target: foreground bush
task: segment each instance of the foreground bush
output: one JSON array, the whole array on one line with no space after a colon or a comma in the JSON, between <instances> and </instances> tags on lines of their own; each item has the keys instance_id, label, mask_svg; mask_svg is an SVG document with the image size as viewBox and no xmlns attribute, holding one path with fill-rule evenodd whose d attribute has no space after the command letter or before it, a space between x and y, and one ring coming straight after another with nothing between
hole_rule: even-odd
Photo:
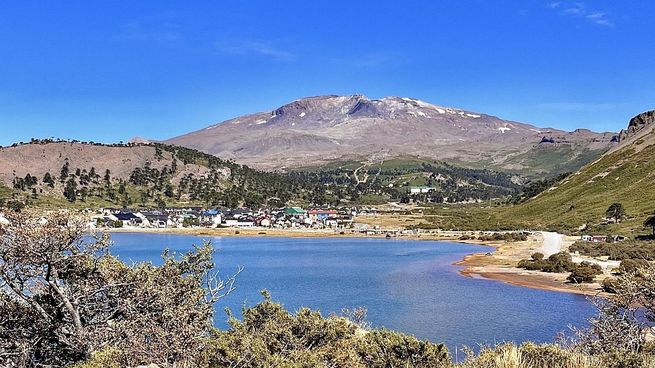
<instances>
[{"instance_id":1,"label":"foreground bush","mask_svg":"<svg viewBox=\"0 0 655 368\"><path fill-rule=\"evenodd\" d=\"M294 315L286 311L280 304L272 302L266 293L265 300L256 306L243 311L243 321L231 318L231 328L226 331L218 331L212 348L208 349L208 366L213 367L239 366L244 367L278 366L287 367L444 367L451 366L447 350L444 345L419 340L411 336L387 330L363 330L355 323L343 317L334 316L324 317L318 312L303 308Z\"/></svg>"},{"instance_id":2,"label":"foreground bush","mask_svg":"<svg viewBox=\"0 0 655 368\"><path fill-rule=\"evenodd\" d=\"M650 368L655 367L655 357L649 355L618 351L596 355L591 355L562 348L556 345L545 344L541 345L530 343L525 343L519 346L507 343L493 348L483 348L478 355L473 355L460 365L461 368Z\"/></svg>"},{"instance_id":3,"label":"foreground bush","mask_svg":"<svg viewBox=\"0 0 655 368\"><path fill-rule=\"evenodd\" d=\"M61 367L89 358L93 353L110 351L109 357L121 367L152 363L164 365L176 363L178 367L197 366L197 355L206 349L206 338L213 329L213 303L231 289L233 278L224 283L213 275L212 250L209 243L177 258L165 253L162 265L157 267L149 263L128 266L108 253L108 237L87 237L84 221L67 215L58 214L42 219L13 213L9 218L11 223L0 228L0 338L0 367Z\"/></svg>"},{"instance_id":4,"label":"foreground bush","mask_svg":"<svg viewBox=\"0 0 655 368\"><path fill-rule=\"evenodd\" d=\"M213 326L214 303L232 289L233 277L223 283L213 275L212 250L209 243L177 258L164 252L162 266L145 263L128 266L109 254L107 237L89 239L81 222L64 214L42 219L13 214L10 224L0 228L0 367L35 367L116 368L155 363L160 367L190 368L237 367L329 367L418 368L459 366L451 361L444 345L419 340L411 336L387 330L370 330L363 321L361 309L349 313L351 319L335 316L323 317L319 312L303 309L294 314L290 313L264 293L264 301L254 307L242 310L242 320L231 317L229 330L217 330ZM590 328L575 331L574 337L560 346L527 344L519 346L507 344L485 349L460 364L462 368L485 367L496 368L584 368L588 367L641 368L655 367L655 345L648 341L646 332L655 325L655 266L640 264L630 271L627 267L611 284L616 294L610 298L594 300L600 313L590 320ZM543 255L535 254L530 262L549 262L553 268L564 267L571 260L561 253L544 260Z\"/></svg>"}]
</instances>

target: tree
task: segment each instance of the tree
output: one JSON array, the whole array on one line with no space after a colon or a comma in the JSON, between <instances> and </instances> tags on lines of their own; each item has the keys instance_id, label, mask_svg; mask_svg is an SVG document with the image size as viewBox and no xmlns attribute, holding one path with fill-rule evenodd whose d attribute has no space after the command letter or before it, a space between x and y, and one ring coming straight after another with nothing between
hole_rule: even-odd
<instances>
[{"instance_id":1,"label":"tree","mask_svg":"<svg viewBox=\"0 0 655 368\"><path fill-rule=\"evenodd\" d=\"M598 315L589 320L590 327L576 330L576 338L573 342L573 348L586 354L597 355L607 353L636 353L648 348L647 336L651 326L655 323L655 265L647 264L644 268L640 268L635 271L623 273L611 282L603 282L616 293L608 298L597 297L592 300L594 304L598 309Z\"/></svg>"},{"instance_id":2,"label":"tree","mask_svg":"<svg viewBox=\"0 0 655 368\"><path fill-rule=\"evenodd\" d=\"M644 226L649 227L651 227L652 231L652 236L655 237L655 215L654 215L650 217L644 222Z\"/></svg>"},{"instance_id":3,"label":"tree","mask_svg":"<svg viewBox=\"0 0 655 368\"><path fill-rule=\"evenodd\" d=\"M147 191L141 191L140 194L140 198L142 206L143 207L145 207L149 198L149 193L148 195Z\"/></svg>"},{"instance_id":4,"label":"tree","mask_svg":"<svg viewBox=\"0 0 655 368\"><path fill-rule=\"evenodd\" d=\"M54 188L54 180L52 176L48 171L44 176L43 181L46 184L51 188Z\"/></svg>"},{"instance_id":5,"label":"tree","mask_svg":"<svg viewBox=\"0 0 655 368\"><path fill-rule=\"evenodd\" d=\"M612 203L608 208L606 212L607 219L608 218L614 219L617 222L619 222L624 218L626 213L625 212L623 205L620 203Z\"/></svg>"},{"instance_id":6,"label":"tree","mask_svg":"<svg viewBox=\"0 0 655 368\"><path fill-rule=\"evenodd\" d=\"M156 199L156 204L157 208L163 210L166 208L166 204L165 200L160 197L162 196L158 196Z\"/></svg>"},{"instance_id":7,"label":"tree","mask_svg":"<svg viewBox=\"0 0 655 368\"><path fill-rule=\"evenodd\" d=\"M60 176L59 178L62 183L68 178L69 174L69 163L67 159L66 160L60 171Z\"/></svg>"},{"instance_id":8,"label":"tree","mask_svg":"<svg viewBox=\"0 0 655 368\"><path fill-rule=\"evenodd\" d=\"M92 353L107 348L117 366L134 366L153 363L163 366L195 367L208 343L207 338L213 331L213 303L234 289L235 275L222 282L213 271L212 248L208 242L177 258L165 251L161 267L146 263L128 266L108 253L109 239L107 235L89 236L84 220L58 212L43 219L26 215L9 214L10 225L2 225L0 239L0 314L0 367L23 367L66 366L89 358Z\"/></svg>"},{"instance_id":9,"label":"tree","mask_svg":"<svg viewBox=\"0 0 655 368\"><path fill-rule=\"evenodd\" d=\"M74 178L72 176L66 183L63 195L71 202L75 202L77 197L77 184Z\"/></svg>"}]
</instances>

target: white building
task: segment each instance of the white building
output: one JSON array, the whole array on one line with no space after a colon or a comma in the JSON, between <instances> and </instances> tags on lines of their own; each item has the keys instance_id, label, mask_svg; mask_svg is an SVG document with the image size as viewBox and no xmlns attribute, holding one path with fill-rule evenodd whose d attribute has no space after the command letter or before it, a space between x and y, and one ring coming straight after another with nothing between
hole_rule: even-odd
<instances>
[{"instance_id":1,"label":"white building","mask_svg":"<svg viewBox=\"0 0 655 368\"><path fill-rule=\"evenodd\" d=\"M425 187L410 187L410 193L412 194L427 193L433 190L436 190L436 188L432 187L427 187L423 186Z\"/></svg>"}]
</instances>

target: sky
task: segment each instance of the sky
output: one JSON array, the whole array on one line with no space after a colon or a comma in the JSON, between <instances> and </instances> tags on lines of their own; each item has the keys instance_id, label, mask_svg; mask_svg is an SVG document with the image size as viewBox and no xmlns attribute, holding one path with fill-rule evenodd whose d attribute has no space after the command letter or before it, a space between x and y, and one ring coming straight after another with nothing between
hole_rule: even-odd
<instances>
[{"instance_id":1,"label":"sky","mask_svg":"<svg viewBox=\"0 0 655 368\"><path fill-rule=\"evenodd\" d=\"M135 136L164 140L240 115L269 110L305 96L363 94L372 98L395 96L418 98L431 103L499 116L506 119L569 130L587 128L597 131L617 131L625 127L632 116L655 107L655 31L652 26L655 0L613 1L471 0L281 1L261 0L177 1L66 1L6 0L0 7L0 145L49 137L100 142L126 141Z\"/></svg>"}]
</instances>

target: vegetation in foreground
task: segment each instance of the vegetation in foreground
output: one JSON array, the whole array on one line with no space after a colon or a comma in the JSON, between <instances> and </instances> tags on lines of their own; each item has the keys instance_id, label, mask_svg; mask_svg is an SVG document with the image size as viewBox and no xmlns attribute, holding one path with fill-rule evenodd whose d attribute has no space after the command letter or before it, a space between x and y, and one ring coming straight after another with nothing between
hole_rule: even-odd
<instances>
[{"instance_id":1,"label":"vegetation in foreground","mask_svg":"<svg viewBox=\"0 0 655 368\"><path fill-rule=\"evenodd\" d=\"M0 280L4 286L0 294L0 367L56 367L71 366L79 368L122 367L154 363L163 367L522 367L652 367L655 361L653 344L647 342L646 332L655 322L655 267L639 268L622 273L615 282L616 294L608 300L594 300L600 312L585 330L576 330L572 338L558 345L508 344L483 349L479 354L472 354L462 363L453 362L444 345L423 341L394 331L370 329L359 310L340 316L322 316L319 312L303 309L294 314L288 312L264 293L264 302L244 310L242 319L231 318L231 329L218 331L213 326L214 303L230 293L237 276L219 280L213 270L211 245L206 244L185 255L163 254L163 265L157 266L147 263L126 265L110 254L106 237L88 238L80 221L68 215L56 214L42 220L23 214L9 214L10 224L0 228Z\"/></svg>"}]
</instances>

